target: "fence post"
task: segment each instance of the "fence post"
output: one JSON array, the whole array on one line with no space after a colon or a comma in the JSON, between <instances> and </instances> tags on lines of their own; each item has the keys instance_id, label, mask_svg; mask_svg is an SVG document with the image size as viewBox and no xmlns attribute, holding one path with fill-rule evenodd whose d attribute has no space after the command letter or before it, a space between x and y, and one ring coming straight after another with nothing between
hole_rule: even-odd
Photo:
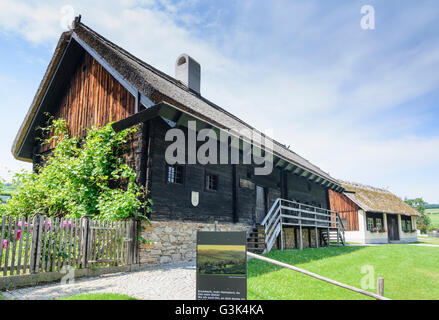
<instances>
[{"instance_id":1,"label":"fence post","mask_svg":"<svg viewBox=\"0 0 439 320\"><path fill-rule=\"evenodd\" d=\"M36 273L38 272L39 264L39 260L41 253L41 244L40 242L42 230L43 226L40 224L41 220L41 216L40 214L36 214L33 219L32 236L31 248L30 265L30 273Z\"/></svg>"},{"instance_id":2,"label":"fence post","mask_svg":"<svg viewBox=\"0 0 439 320\"><path fill-rule=\"evenodd\" d=\"M377 280L377 294L381 296L384 296L384 278L380 277Z\"/></svg>"},{"instance_id":3,"label":"fence post","mask_svg":"<svg viewBox=\"0 0 439 320\"><path fill-rule=\"evenodd\" d=\"M91 240L89 235L90 233L90 216L85 216L81 218L81 243L82 259L81 264L82 268L86 268L88 266L89 250Z\"/></svg>"},{"instance_id":4,"label":"fence post","mask_svg":"<svg viewBox=\"0 0 439 320\"><path fill-rule=\"evenodd\" d=\"M137 236L136 234L137 228L136 224L137 220L134 216L130 221L129 230L129 239L131 244L129 247L129 251L127 264L131 265L136 263L136 256L137 240Z\"/></svg>"},{"instance_id":5,"label":"fence post","mask_svg":"<svg viewBox=\"0 0 439 320\"><path fill-rule=\"evenodd\" d=\"M139 238L141 235L141 219L140 219L137 217L135 221L135 239L136 247L135 245L136 255L136 264L140 264L140 243Z\"/></svg>"}]
</instances>

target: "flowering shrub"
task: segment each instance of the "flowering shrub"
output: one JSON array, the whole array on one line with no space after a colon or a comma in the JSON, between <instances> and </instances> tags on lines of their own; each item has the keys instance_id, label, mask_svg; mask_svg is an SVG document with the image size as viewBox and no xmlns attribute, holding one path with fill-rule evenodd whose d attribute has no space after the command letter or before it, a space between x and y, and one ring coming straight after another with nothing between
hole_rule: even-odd
<instances>
[{"instance_id":1,"label":"flowering shrub","mask_svg":"<svg viewBox=\"0 0 439 320\"><path fill-rule=\"evenodd\" d=\"M61 119L52 122L43 132L52 132L53 136L43 142L50 143L53 139L57 142L51 156L44 158L45 165L33 173L21 173L16 175L14 181L16 192L7 203L0 205L0 214L18 215L22 214L27 216L38 213L42 213L48 216L68 216L79 218L86 215L90 215L101 219L112 220L128 218L137 212L141 218L150 211L151 201L145 199L146 191L141 189L135 182L135 172L125 162L122 156L122 149L130 134L134 133L136 129L129 129L116 133L109 124L99 129L93 128L89 130L86 137L83 141L69 136L66 122Z\"/></svg>"}]
</instances>

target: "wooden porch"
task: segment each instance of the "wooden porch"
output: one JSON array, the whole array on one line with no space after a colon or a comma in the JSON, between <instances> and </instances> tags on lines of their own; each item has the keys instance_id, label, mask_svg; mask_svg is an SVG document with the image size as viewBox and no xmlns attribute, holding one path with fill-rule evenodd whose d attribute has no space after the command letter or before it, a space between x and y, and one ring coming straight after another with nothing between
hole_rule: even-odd
<instances>
[{"instance_id":1,"label":"wooden porch","mask_svg":"<svg viewBox=\"0 0 439 320\"><path fill-rule=\"evenodd\" d=\"M298 232L297 248L301 250L304 248L303 233L306 229L310 239L309 244L314 243L314 246L318 248L322 242L325 246L338 245L345 245L344 234L345 231L344 226L338 212L316 207L301 203L284 199L278 198L269 210L262 222L253 226L248 233L247 250L260 253L266 253L270 251L277 245L277 248L281 250L285 249L285 229L292 228ZM311 233L313 233L313 239L311 240Z\"/></svg>"}]
</instances>

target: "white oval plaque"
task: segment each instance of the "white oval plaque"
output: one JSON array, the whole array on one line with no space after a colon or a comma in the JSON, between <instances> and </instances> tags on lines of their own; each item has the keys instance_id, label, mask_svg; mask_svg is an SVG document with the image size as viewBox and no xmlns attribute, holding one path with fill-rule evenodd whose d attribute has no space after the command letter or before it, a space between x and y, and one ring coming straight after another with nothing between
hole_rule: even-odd
<instances>
[{"instance_id":1,"label":"white oval plaque","mask_svg":"<svg viewBox=\"0 0 439 320\"><path fill-rule=\"evenodd\" d=\"M199 201L199 192L192 191L191 197L191 201L192 205L196 207L197 205L198 207Z\"/></svg>"}]
</instances>

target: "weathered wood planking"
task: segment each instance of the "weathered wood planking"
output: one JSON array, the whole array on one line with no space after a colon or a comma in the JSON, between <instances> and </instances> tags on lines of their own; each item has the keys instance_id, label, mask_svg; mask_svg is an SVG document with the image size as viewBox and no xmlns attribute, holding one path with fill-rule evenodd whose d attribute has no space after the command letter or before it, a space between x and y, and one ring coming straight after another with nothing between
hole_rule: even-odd
<instances>
[{"instance_id":1,"label":"weathered wood planking","mask_svg":"<svg viewBox=\"0 0 439 320\"><path fill-rule=\"evenodd\" d=\"M15 269L15 268L16 248L18 236L18 227L19 217L17 216L14 221L12 237L12 251L11 262L10 275L14 275Z\"/></svg>"},{"instance_id":2,"label":"weathered wood planking","mask_svg":"<svg viewBox=\"0 0 439 320\"><path fill-rule=\"evenodd\" d=\"M20 237L18 246L18 254L17 269L17 274L20 274L21 270L20 271L22 264L21 266L22 255L23 239L25 236L24 230L25 224L25 218L23 215L20 220L21 224L20 229Z\"/></svg>"},{"instance_id":3,"label":"weathered wood planking","mask_svg":"<svg viewBox=\"0 0 439 320\"><path fill-rule=\"evenodd\" d=\"M32 219L29 215L29 217L27 217L26 236L26 241L24 250L25 250L24 260L23 273L25 273L27 272L29 267L29 263L28 260L30 256L29 252L30 248L30 241L32 237L32 235L31 231L33 231L32 228Z\"/></svg>"},{"instance_id":4,"label":"weathered wood planking","mask_svg":"<svg viewBox=\"0 0 439 320\"><path fill-rule=\"evenodd\" d=\"M6 249L4 253L5 255L5 261L3 271L3 276L6 276L7 274L8 269L9 257L10 242L9 240L11 236L12 221L12 217L9 217L8 221L7 238L6 236L7 241L6 245Z\"/></svg>"},{"instance_id":5,"label":"weathered wood planking","mask_svg":"<svg viewBox=\"0 0 439 320\"><path fill-rule=\"evenodd\" d=\"M341 219L346 219L348 225L344 225L346 231L359 231L358 213L359 207L353 202L343 194L329 190L330 209L334 211L338 211Z\"/></svg>"},{"instance_id":6,"label":"weathered wood planking","mask_svg":"<svg viewBox=\"0 0 439 320\"><path fill-rule=\"evenodd\" d=\"M0 241L6 240L5 249L0 251L0 264L0 268L4 276L17 274L47 272L60 272L65 265L70 265L80 269L92 266L119 265L129 265L137 262L137 231L138 226L135 220L108 221L94 220L87 217L80 220L76 219L52 218L36 214L34 217L1 217L1 230Z\"/></svg>"},{"instance_id":7,"label":"weathered wood planking","mask_svg":"<svg viewBox=\"0 0 439 320\"><path fill-rule=\"evenodd\" d=\"M93 126L100 127L114 121L119 121L135 113L135 97L131 94L93 58L89 54L85 53L72 76L70 81L52 114L57 119L61 118L65 119L69 127L71 136L82 137L86 134L86 130ZM57 142L53 141L48 145L44 145L40 146L39 152L44 152L53 148Z\"/></svg>"}]
</instances>

